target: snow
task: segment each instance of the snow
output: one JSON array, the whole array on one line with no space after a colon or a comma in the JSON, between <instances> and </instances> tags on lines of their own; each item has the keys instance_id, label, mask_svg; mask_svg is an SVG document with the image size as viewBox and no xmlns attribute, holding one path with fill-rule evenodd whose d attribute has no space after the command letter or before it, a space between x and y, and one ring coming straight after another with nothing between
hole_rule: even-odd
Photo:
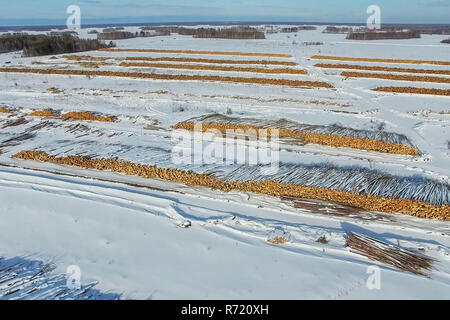
<instances>
[{"instance_id":1,"label":"snow","mask_svg":"<svg viewBox=\"0 0 450 320\"><path fill-rule=\"evenodd\" d=\"M135 162L177 167L167 159L174 144L170 136L170 127L179 122L210 113L227 113L229 108L233 116L270 120L284 118L302 123L321 125L337 124L358 129L377 130L381 125L387 131L405 135L424 153L418 158L312 145L301 146L281 144L280 161L291 163L326 163L338 166L359 166L398 175L426 177L449 183L449 115L450 97L387 94L369 90L378 86L408 86L449 89L448 85L375 79L342 79L339 70L314 68L314 64L324 61L309 59L314 54L393 59L449 60L448 45L438 43L446 36L423 35L421 39L369 41L346 41L344 35L322 34L323 26L314 31L301 31L296 34L269 34L265 40L196 39L177 35L116 41L118 48L148 48L285 53L293 58L281 58L143 53L83 52L78 55L118 57L135 56L158 57L164 56L245 60L273 60L296 61L309 75L280 75L145 68L135 70L168 74L205 74L326 81L336 89L312 89L214 82L142 80L137 79L0 73L0 104L17 110L13 116L0 113L1 126L11 119L23 116L30 122L24 125L0 128L0 143L17 136L45 120L26 115L36 109L52 108L61 111L93 111L119 117L116 123L85 122L50 120L55 126L38 130L33 138L2 148L0 174L0 257L30 256L56 261L56 273L64 273L69 265L80 265L83 282L99 281L96 289L106 292L122 293L125 298L140 299L398 299L450 299L450 226L448 222L420 219L398 214L363 213L358 217L313 213L272 197L240 192L223 192L119 174L12 159L11 155L22 150L38 149L61 155L74 154L113 156ZM429 278L412 275L372 261L352 253L345 247L345 234L351 230L412 250L423 249L425 254L438 260ZM55 61L45 57L23 58L20 53L0 54L0 67L64 68L83 69L60 57ZM369 290L366 285L367 267L375 264L381 268L381 290ZM351 63L427 69L448 70L448 66L365 63ZM266 240L279 235L288 238L287 244L273 245ZM132 71L136 69L111 65L98 70ZM79 123L87 127L81 131L70 132L67 127ZM322 41L323 46L303 46L306 41ZM65 91L56 95L45 90L54 87ZM324 235L330 243L320 244L315 241ZM83 29L80 36L86 37L89 30ZM273 99L297 99L292 102Z\"/></svg>"},{"instance_id":2,"label":"snow","mask_svg":"<svg viewBox=\"0 0 450 320\"><path fill-rule=\"evenodd\" d=\"M124 292L127 298L239 299L302 298L449 298L448 251L444 248L450 244L449 237L441 238L437 232L411 228L405 231L395 224L388 226L367 225L357 221L348 222L281 211L274 205L259 209L253 195L243 206L240 194L227 195L228 201L219 195L183 194L144 189L103 182L88 181L79 178L56 177L51 174L4 168L0 171L2 204L1 219L9 222L0 226L1 251L11 255L19 252L45 255L51 253L64 271L67 265L80 265L83 279L99 279L98 289ZM385 239L398 239L406 246L424 246L441 258L447 257L447 262L429 279L407 274L382 266L382 290L373 292L365 286L366 268L373 263L350 253L342 246L346 229L373 232ZM289 245L275 246L264 241L273 230L282 230L291 234ZM330 245L324 246L313 241L323 235L330 239ZM185 219L192 221L192 227L186 229L176 226ZM411 280L419 291L411 290L408 284Z\"/></svg>"}]
</instances>

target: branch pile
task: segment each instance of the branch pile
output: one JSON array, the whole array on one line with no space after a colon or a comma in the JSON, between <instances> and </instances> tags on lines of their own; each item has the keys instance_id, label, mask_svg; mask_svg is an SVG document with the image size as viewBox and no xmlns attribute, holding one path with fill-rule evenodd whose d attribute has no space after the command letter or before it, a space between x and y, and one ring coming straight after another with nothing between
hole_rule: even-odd
<instances>
[{"instance_id":1,"label":"branch pile","mask_svg":"<svg viewBox=\"0 0 450 320\"><path fill-rule=\"evenodd\" d=\"M351 252L359 254L369 258L369 259L393 266L401 270L411 272L411 273L423 276L427 276L427 271L431 271L433 269L432 265L435 260L420 254L391 245L382 242L364 235L354 233L350 233L346 243Z\"/></svg>"}]
</instances>

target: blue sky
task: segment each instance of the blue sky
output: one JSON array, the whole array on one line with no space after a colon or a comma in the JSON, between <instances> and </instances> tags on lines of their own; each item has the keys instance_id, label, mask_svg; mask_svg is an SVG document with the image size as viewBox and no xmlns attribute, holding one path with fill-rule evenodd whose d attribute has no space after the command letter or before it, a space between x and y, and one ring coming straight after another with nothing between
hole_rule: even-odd
<instances>
[{"instance_id":1,"label":"blue sky","mask_svg":"<svg viewBox=\"0 0 450 320\"><path fill-rule=\"evenodd\" d=\"M20 0L16 1L6 0L0 0L0 25L15 25L64 24L68 16L66 9L69 5L74 4L80 6L82 11L82 23L88 24L117 22L122 23L143 22L206 21L278 21L337 22L344 22L361 23L367 21L366 8L374 3L382 8L382 23L450 23L450 0L297 0L163 0Z\"/></svg>"}]
</instances>

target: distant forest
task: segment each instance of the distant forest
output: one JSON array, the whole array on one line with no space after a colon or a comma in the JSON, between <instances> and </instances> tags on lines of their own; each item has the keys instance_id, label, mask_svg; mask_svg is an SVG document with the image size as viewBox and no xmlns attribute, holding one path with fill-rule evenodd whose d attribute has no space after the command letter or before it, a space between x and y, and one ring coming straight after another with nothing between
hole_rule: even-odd
<instances>
[{"instance_id":1,"label":"distant forest","mask_svg":"<svg viewBox=\"0 0 450 320\"><path fill-rule=\"evenodd\" d=\"M299 26L297 27L282 28L281 31L283 33L293 33L301 31L310 31L318 29L314 26Z\"/></svg>"},{"instance_id":2,"label":"distant forest","mask_svg":"<svg viewBox=\"0 0 450 320\"><path fill-rule=\"evenodd\" d=\"M420 31L415 30L411 31L403 31L381 32L372 31L360 32L352 32L347 35L347 40L371 40L394 39L403 39L420 38L421 36Z\"/></svg>"},{"instance_id":3,"label":"distant forest","mask_svg":"<svg viewBox=\"0 0 450 320\"><path fill-rule=\"evenodd\" d=\"M7 34L0 36L0 53L10 52L23 50L23 56L27 57L78 52L96 50L102 48L114 46L113 43L106 44L105 42L94 39L80 39L76 36L72 34L33 35L21 34Z\"/></svg>"},{"instance_id":4,"label":"distant forest","mask_svg":"<svg viewBox=\"0 0 450 320\"><path fill-rule=\"evenodd\" d=\"M110 32L106 32L100 33L97 35L97 39L100 40L117 40L124 39L135 38L136 36L136 34L131 32L121 31L112 31Z\"/></svg>"},{"instance_id":5,"label":"distant forest","mask_svg":"<svg viewBox=\"0 0 450 320\"><path fill-rule=\"evenodd\" d=\"M149 31L142 30L139 32L134 32L136 33L131 32L114 30L115 29L104 29L103 32L98 34L97 37L98 40L114 40L127 39L141 37L146 37L165 36L170 35L170 32L156 31L149 32Z\"/></svg>"},{"instance_id":6,"label":"distant forest","mask_svg":"<svg viewBox=\"0 0 450 320\"><path fill-rule=\"evenodd\" d=\"M340 34L348 33L353 31L353 28L351 27L340 27L332 26L328 26L324 29L323 33Z\"/></svg>"},{"instance_id":7,"label":"distant forest","mask_svg":"<svg viewBox=\"0 0 450 320\"><path fill-rule=\"evenodd\" d=\"M196 28L174 27L156 27L151 30L168 33L177 33L181 35L189 35L195 38L211 38L234 39L265 39L265 33L254 28L246 26L237 26L239 27L221 28Z\"/></svg>"},{"instance_id":8,"label":"distant forest","mask_svg":"<svg viewBox=\"0 0 450 320\"><path fill-rule=\"evenodd\" d=\"M322 33L341 34L347 34L347 39L352 40L370 40L393 39L403 39L420 38L422 34L427 34L429 35L434 34L443 35L450 34L450 26L422 25L383 25L379 30L370 30L365 27L349 27L327 26Z\"/></svg>"}]
</instances>

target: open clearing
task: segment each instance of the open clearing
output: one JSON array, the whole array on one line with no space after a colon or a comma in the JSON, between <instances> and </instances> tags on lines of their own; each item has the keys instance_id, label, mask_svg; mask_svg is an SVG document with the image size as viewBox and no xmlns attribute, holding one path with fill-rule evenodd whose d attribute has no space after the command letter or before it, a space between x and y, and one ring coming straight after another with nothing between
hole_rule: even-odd
<instances>
[{"instance_id":1,"label":"open clearing","mask_svg":"<svg viewBox=\"0 0 450 320\"><path fill-rule=\"evenodd\" d=\"M438 44L443 36L423 36L419 39L383 41L348 41L343 34L322 34L323 26L314 29L293 34L274 33L261 40L198 39L177 35L119 40L116 48L66 55L23 58L19 52L0 54L0 253L0 266L19 265L21 271L9 279L14 291L0 284L0 297L29 298L30 273L41 272L35 297L71 298L78 293L58 287L68 266L80 266L85 292L80 298L197 299L323 298L332 299L450 298L450 76L448 45ZM228 161L218 149L231 144L237 153L277 156L276 168L270 164L210 161L210 154ZM366 284L368 267L375 265L381 269L381 289L371 291ZM265 137L269 143L275 136L276 129L280 144L259 145L251 139ZM49 290L41 286L48 281L55 281ZM231 129L238 134L231 138L225 134ZM324 45L301 45L318 40ZM90 37L88 29L82 29L81 36ZM395 257L407 260L400 265ZM355 64L337 64L349 60Z\"/></svg>"}]
</instances>

